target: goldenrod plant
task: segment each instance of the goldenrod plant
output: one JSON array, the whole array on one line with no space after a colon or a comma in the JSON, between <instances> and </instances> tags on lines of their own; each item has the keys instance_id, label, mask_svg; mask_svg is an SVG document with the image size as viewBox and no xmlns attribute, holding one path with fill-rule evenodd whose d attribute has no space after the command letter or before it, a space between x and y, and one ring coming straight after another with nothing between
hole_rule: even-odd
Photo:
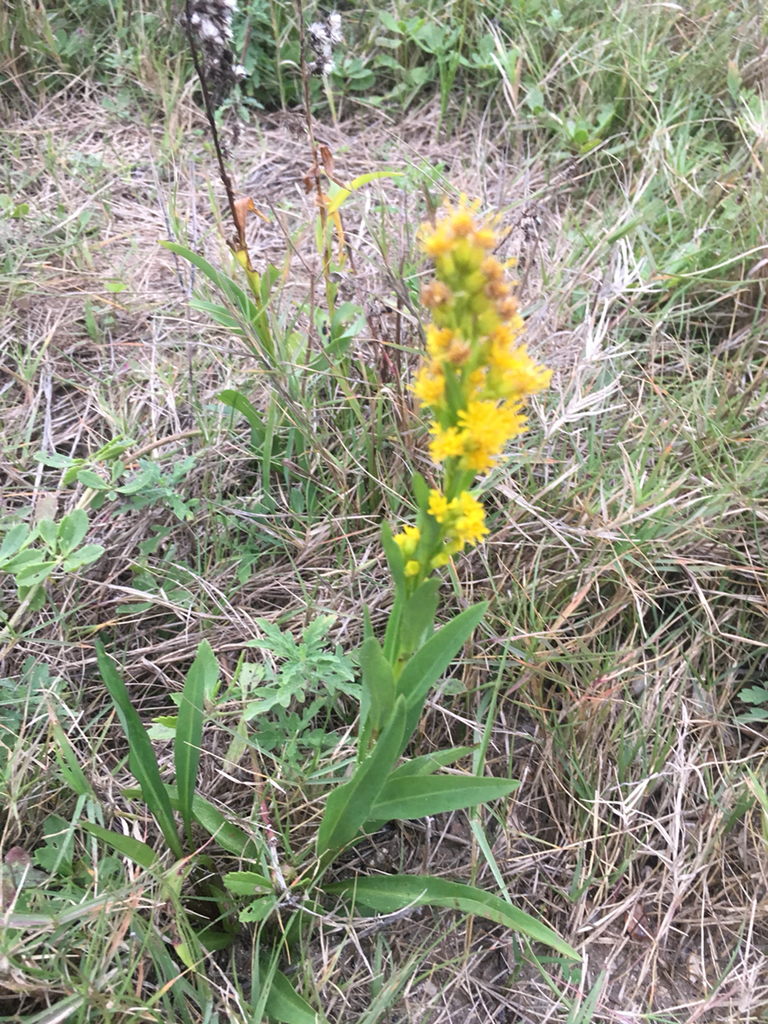
<instances>
[{"instance_id":1,"label":"goldenrod plant","mask_svg":"<svg viewBox=\"0 0 768 1024\"><path fill-rule=\"evenodd\" d=\"M413 479L418 521L393 537L385 523L382 534L397 594L382 647L369 629L360 653L363 684L358 764L352 779L330 793L317 839L318 869L324 868L365 830L393 818L416 818L471 806L510 794L519 785L512 781L435 773L467 752L458 748L396 764L413 736L429 692L482 618L487 606L484 602L468 608L433 633L439 579L432 574L466 546L478 543L487 533L483 506L469 489L478 473L489 469L508 441L524 429L524 398L541 390L549 381L550 371L535 364L519 341L523 326L501 264L490 254L499 242L490 222L478 217L479 203L463 201L436 224L421 227L421 248L434 259L437 278L422 291L422 300L434 318L428 329L428 360L417 375L413 392L432 413L430 453L437 466L444 466L444 487L431 489L419 475ZM453 905L500 921L550 944L567 955L576 955L547 929L501 899L468 886L426 876L387 875L331 884L326 890L346 895L358 903L386 913L412 904Z\"/></svg>"},{"instance_id":2,"label":"goldenrod plant","mask_svg":"<svg viewBox=\"0 0 768 1024\"><path fill-rule=\"evenodd\" d=\"M463 200L436 224L422 227L420 246L435 261L436 279L422 290L422 301L434 318L428 329L427 360L418 373L412 391L432 416L430 452L443 477L442 487L429 487L420 476L414 480L418 524L405 526L394 538L385 523L382 531L396 593L382 646L369 627L358 657L362 675L356 767L348 781L337 780L327 795L317 834L313 860L280 865L270 844L254 843L244 832L227 824L209 803L195 795L205 694L214 688L219 666L207 641L202 643L185 685L174 735L176 786L163 785L152 748L115 668L99 645L99 666L131 743L131 766L173 856L184 855L173 821L173 808L182 813L189 854L194 860L192 820L245 861L248 869L227 873L222 881L233 897L251 897L239 916L244 923L265 921L274 912L286 916L285 941L299 939L327 904L328 897L342 898L355 913L388 913L419 905L451 907L496 921L575 960L578 954L550 928L496 894L428 874L387 874L328 881L329 870L340 855L391 820L417 819L508 798L520 784L513 780L470 773L440 774L440 770L470 755L472 747L457 747L403 760L430 693L481 619L488 605L483 602L466 609L434 632L440 579L434 574L467 545L477 544L488 534L483 507L472 487L475 477L491 467L509 441L525 428L524 401L547 385L550 372L533 361L520 342L523 326L501 264L491 254L498 240L490 222L478 216L478 204ZM275 992L266 996L266 1010L279 1021L314 1012L296 993L285 1003L289 980L278 972L271 974ZM192 967L196 947L217 948L234 940L231 932L208 923L180 940L179 955ZM131 849L91 826L90 831L132 857ZM155 864L151 849L139 849L143 864ZM221 894L211 904L225 919Z\"/></svg>"}]
</instances>

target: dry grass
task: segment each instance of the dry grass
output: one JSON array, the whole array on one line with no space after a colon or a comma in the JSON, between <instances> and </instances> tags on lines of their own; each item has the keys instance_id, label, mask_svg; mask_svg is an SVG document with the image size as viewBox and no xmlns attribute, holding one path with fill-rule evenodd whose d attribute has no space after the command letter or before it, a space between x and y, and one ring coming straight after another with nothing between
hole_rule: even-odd
<instances>
[{"instance_id":1,"label":"dry grass","mask_svg":"<svg viewBox=\"0 0 768 1024\"><path fill-rule=\"evenodd\" d=\"M589 161L510 163L506 126L468 120L448 143L434 144L434 108L395 124L388 119L324 129L343 179L386 166L412 175L409 189L387 181L374 185L344 217L355 259L341 295L363 306L367 324L355 360L379 373L379 400L399 407L403 443L383 460L396 479L424 461L417 421L399 383L382 371L398 357L405 373L420 338L412 297L413 232L424 212L422 186L438 194L446 182L502 211L506 256L517 255L530 345L557 370L553 391L534 412L531 438L496 480L497 531L492 545L461 563L456 600L494 596L493 618L425 718L418 752L479 739L494 679L499 699L488 756L490 771L523 780L504 816L456 814L393 828L359 855L379 869L420 870L497 889L501 881L516 904L546 920L584 954L584 970L571 976L522 960L516 938L498 927L427 909L380 923L323 919L302 968L331 1020L447 1023L483 1021L759 1021L768 1010L768 872L766 820L748 773L765 778L765 730L735 723L731 702L740 683L763 673L765 608L764 347L758 323L729 362L656 317L628 248L597 245L575 265L572 224L598 217L603 180ZM355 488L367 473L350 438L336 438L349 469L333 515L302 528L285 497L268 520L248 506L259 479L246 431L231 426L216 396L227 387L267 396L270 382L236 338L190 307L190 271L155 244L170 233L216 260L226 258L210 196L219 192L190 107L178 106L184 150L169 151L159 132L114 120L96 99L53 103L5 128L8 174L30 207L30 218L2 224L12 269L5 279L0 333L3 502L5 515L73 507L79 494L33 458L39 449L86 457L118 434L134 438L127 458L148 452L164 467L194 453L182 493L198 502L189 521L178 521L163 503L113 515L109 504L92 517L90 538L107 549L94 569L51 586L52 605L28 617L18 638L4 642L0 673L17 678L27 658L46 664L76 698L67 730L115 817L130 820L114 776L115 751L91 732L105 712L103 692L94 679L93 636L108 633L143 717L166 711L201 638L208 637L230 679L260 616L306 622L318 609L337 612L337 641L354 647L366 603L380 625L388 605L376 514L355 507ZM240 186L271 219L252 228L257 259L286 268L275 315L310 295L320 304L313 206L300 184L309 159L293 118L275 116L248 132L237 152ZM294 854L312 842L313 795L291 790L276 761L231 777L221 773L227 735L207 736L203 772L207 798L246 817L263 779ZM28 745L6 781L3 846L36 845L47 812L66 813L43 722L31 723ZM30 1012L43 998L30 980L0 976L9 1012ZM236 577L244 534L239 521L271 538L252 573ZM238 998L226 969L212 964L210 980L236 1020ZM577 292L592 296L580 324L570 316ZM137 587L138 565L167 587ZM161 528L162 543L146 557L136 554ZM15 608L15 588L5 579L2 605Z\"/></svg>"}]
</instances>

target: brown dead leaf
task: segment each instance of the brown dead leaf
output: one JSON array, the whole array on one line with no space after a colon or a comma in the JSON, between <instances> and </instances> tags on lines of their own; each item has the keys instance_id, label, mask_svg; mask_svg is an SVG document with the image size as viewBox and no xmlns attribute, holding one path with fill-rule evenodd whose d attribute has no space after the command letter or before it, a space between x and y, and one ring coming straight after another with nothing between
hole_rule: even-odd
<instances>
[{"instance_id":1,"label":"brown dead leaf","mask_svg":"<svg viewBox=\"0 0 768 1024\"><path fill-rule=\"evenodd\" d=\"M626 915L625 924L625 931L634 941L651 942L655 939L655 929L642 904L638 901Z\"/></svg>"},{"instance_id":2,"label":"brown dead leaf","mask_svg":"<svg viewBox=\"0 0 768 1024\"><path fill-rule=\"evenodd\" d=\"M249 211L254 213L268 223L268 218L256 207L250 195L234 199L233 217L238 234L238 238L241 244L241 248L245 248L245 229L247 214Z\"/></svg>"},{"instance_id":3,"label":"brown dead leaf","mask_svg":"<svg viewBox=\"0 0 768 1024\"><path fill-rule=\"evenodd\" d=\"M313 190L320 176L320 168L315 160L302 177L302 180L307 194Z\"/></svg>"},{"instance_id":4,"label":"brown dead leaf","mask_svg":"<svg viewBox=\"0 0 768 1024\"><path fill-rule=\"evenodd\" d=\"M334 171L334 157L329 147L324 144L320 144L320 153L324 170L329 179L333 179Z\"/></svg>"},{"instance_id":5,"label":"brown dead leaf","mask_svg":"<svg viewBox=\"0 0 768 1024\"><path fill-rule=\"evenodd\" d=\"M245 237L245 227L248 212L253 212L267 222L268 218L256 207L250 195L234 199L232 212L236 227L237 235L233 242L229 243L235 253L245 253L246 259L246 269L251 273L255 272L250 260Z\"/></svg>"},{"instance_id":6,"label":"brown dead leaf","mask_svg":"<svg viewBox=\"0 0 768 1024\"><path fill-rule=\"evenodd\" d=\"M329 147L324 143L319 144L319 152L322 163L322 170L328 179L342 188L347 189L347 187L344 183L334 176L335 162L333 155ZM321 170L316 157L312 164L303 177L302 180L304 184L306 193L309 193L314 187L321 174Z\"/></svg>"}]
</instances>

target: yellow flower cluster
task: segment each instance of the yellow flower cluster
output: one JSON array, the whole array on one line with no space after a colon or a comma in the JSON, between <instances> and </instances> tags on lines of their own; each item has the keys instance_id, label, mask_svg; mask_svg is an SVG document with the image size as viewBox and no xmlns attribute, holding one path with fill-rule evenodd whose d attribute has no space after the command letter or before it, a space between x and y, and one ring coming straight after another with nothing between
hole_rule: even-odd
<instances>
[{"instance_id":1,"label":"yellow flower cluster","mask_svg":"<svg viewBox=\"0 0 768 1024\"><path fill-rule=\"evenodd\" d=\"M438 490L432 489L429 495L428 511L443 528L443 549L432 561L434 567L446 563L451 555L463 549L466 544L476 544L488 533L487 528L484 523L484 509L480 502L464 489L457 498L450 501Z\"/></svg>"},{"instance_id":2,"label":"yellow flower cluster","mask_svg":"<svg viewBox=\"0 0 768 1024\"><path fill-rule=\"evenodd\" d=\"M394 539L403 555L405 562L405 572L406 576L412 577L418 575L421 567L419 561L414 558L421 536L420 530L416 526L406 525L402 533L395 535Z\"/></svg>"},{"instance_id":3,"label":"yellow flower cluster","mask_svg":"<svg viewBox=\"0 0 768 1024\"><path fill-rule=\"evenodd\" d=\"M420 509L419 526L407 526L394 539L403 555L406 577L418 582L468 544L478 544L487 533L482 504L467 490L476 475L490 469L508 441L525 430L524 404L526 397L547 387L552 372L534 362L519 339L524 327L502 265L492 254L499 240L491 221L478 218L479 200L471 203L463 195L457 208L447 204L447 214L435 224L423 224L418 235L421 248L434 261L436 278L421 289L421 301L433 316L426 333L427 358L416 376L412 391L432 413L430 455L445 471L444 491L430 490L426 509Z\"/></svg>"}]
</instances>

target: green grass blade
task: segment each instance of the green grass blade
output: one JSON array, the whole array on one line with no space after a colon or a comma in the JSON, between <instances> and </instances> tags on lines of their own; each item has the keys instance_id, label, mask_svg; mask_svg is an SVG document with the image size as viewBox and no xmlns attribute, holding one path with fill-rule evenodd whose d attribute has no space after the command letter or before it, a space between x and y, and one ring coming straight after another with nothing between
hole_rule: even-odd
<instances>
[{"instance_id":1,"label":"green grass blade","mask_svg":"<svg viewBox=\"0 0 768 1024\"><path fill-rule=\"evenodd\" d=\"M472 776L442 775L399 777L393 780L388 779L372 808L371 817L376 820L414 819L465 808L508 796L519 786L519 782L493 778L479 778Z\"/></svg>"},{"instance_id":2,"label":"green grass blade","mask_svg":"<svg viewBox=\"0 0 768 1024\"><path fill-rule=\"evenodd\" d=\"M42 1011L26 1018L26 1024L59 1024L69 1019L85 1004L85 996L79 994L69 995L57 1001Z\"/></svg>"},{"instance_id":3,"label":"green grass blade","mask_svg":"<svg viewBox=\"0 0 768 1024\"><path fill-rule=\"evenodd\" d=\"M174 757L180 809L184 822L188 845L192 845L191 830L194 796L200 757L203 726L203 714L205 694L213 690L219 675L219 666L215 655L207 640L203 640L198 647L196 657L187 674L178 713L174 751Z\"/></svg>"},{"instance_id":4,"label":"green grass blade","mask_svg":"<svg viewBox=\"0 0 768 1024\"><path fill-rule=\"evenodd\" d=\"M566 1024L590 1024L593 1018L599 997L602 993L607 971L603 969L598 976L592 988L581 1005L574 1003L573 1007L569 1013Z\"/></svg>"},{"instance_id":5,"label":"green grass blade","mask_svg":"<svg viewBox=\"0 0 768 1024\"><path fill-rule=\"evenodd\" d=\"M95 794L77 759L75 752L61 726L58 722L54 721L52 725L52 732L56 746L55 753L62 774L68 786L79 796L95 798Z\"/></svg>"},{"instance_id":6,"label":"green grass blade","mask_svg":"<svg viewBox=\"0 0 768 1024\"><path fill-rule=\"evenodd\" d=\"M100 673L113 701L119 719L129 743L129 767L141 787L142 796L158 823L169 848L177 859L183 858L183 849L177 833L176 826L168 794L161 779L158 765L151 742L137 712L133 707L124 683L100 641L96 639L95 643Z\"/></svg>"},{"instance_id":7,"label":"green grass blade","mask_svg":"<svg viewBox=\"0 0 768 1024\"><path fill-rule=\"evenodd\" d=\"M409 906L428 906L444 907L486 918L527 936L533 940L547 945L570 958L580 959L579 954L555 932L532 916L512 906L497 896L468 885L428 876L412 875L384 875L336 882L324 887L327 892L352 898L353 905L362 905L381 913L391 913Z\"/></svg>"},{"instance_id":8,"label":"green grass blade","mask_svg":"<svg viewBox=\"0 0 768 1024\"><path fill-rule=\"evenodd\" d=\"M335 853L354 839L363 823L371 818L371 808L383 787L391 767L401 748L406 706L402 697L397 700L391 718L369 756L358 767L349 782L339 786L329 794L317 838L317 853L323 867L329 863Z\"/></svg>"}]
</instances>

